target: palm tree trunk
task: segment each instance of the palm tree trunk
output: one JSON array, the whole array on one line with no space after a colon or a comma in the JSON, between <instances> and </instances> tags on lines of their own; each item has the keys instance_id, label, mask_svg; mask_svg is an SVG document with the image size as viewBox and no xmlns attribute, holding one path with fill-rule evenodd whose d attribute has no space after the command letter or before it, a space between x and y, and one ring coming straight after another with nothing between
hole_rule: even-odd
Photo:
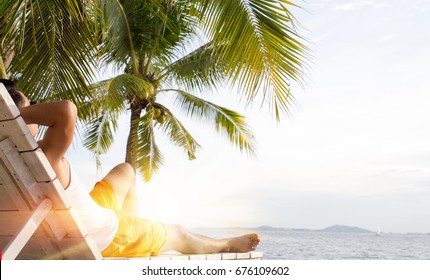
<instances>
[{"instance_id":1,"label":"palm tree trunk","mask_svg":"<svg viewBox=\"0 0 430 280\"><path fill-rule=\"evenodd\" d=\"M3 62L3 59L0 53L0 78L5 79L9 78L8 77L6 70L6 67Z\"/></svg>"},{"instance_id":2,"label":"palm tree trunk","mask_svg":"<svg viewBox=\"0 0 430 280\"><path fill-rule=\"evenodd\" d=\"M7 71L9 67L14 55L13 48L14 40L9 41L11 42L3 42L0 46L0 78L8 78L8 74ZM10 10L9 10L1 17L0 18L0 41L3 41L5 35L5 30L7 26L9 23L9 19L16 6L16 2Z\"/></svg>"},{"instance_id":3,"label":"palm tree trunk","mask_svg":"<svg viewBox=\"0 0 430 280\"><path fill-rule=\"evenodd\" d=\"M135 153L134 153L137 140L138 123L137 119L141 117L140 116L142 111L142 106L139 104L133 104L133 102L130 106L131 111L130 124L129 136L128 137L126 149L126 155L125 162L128 163L136 170L137 166L137 161Z\"/></svg>"}]
</instances>

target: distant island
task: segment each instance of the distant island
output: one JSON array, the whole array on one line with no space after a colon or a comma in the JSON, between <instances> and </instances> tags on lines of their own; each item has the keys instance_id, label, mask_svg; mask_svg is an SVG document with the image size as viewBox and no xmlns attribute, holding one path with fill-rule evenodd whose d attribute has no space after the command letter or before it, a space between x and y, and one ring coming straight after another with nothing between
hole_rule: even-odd
<instances>
[{"instance_id":1,"label":"distant island","mask_svg":"<svg viewBox=\"0 0 430 280\"><path fill-rule=\"evenodd\" d=\"M327 232L343 232L348 233L346 232L355 233L371 233L374 231L353 226L337 225L330 226L323 229L313 230L309 229L297 228L285 228L273 227L264 225L264 226L257 227L255 228L251 228L260 231L306 231Z\"/></svg>"},{"instance_id":2,"label":"distant island","mask_svg":"<svg viewBox=\"0 0 430 280\"><path fill-rule=\"evenodd\" d=\"M357 227L346 226L342 225L334 225L318 231L329 232L345 232L362 233L371 233L372 231L365 229Z\"/></svg>"},{"instance_id":3,"label":"distant island","mask_svg":"<svg viewBox=\"0 0 430 280\"><path fill-rule=\"evenodd\" d=\"M216 233L221 230L222 231L231 231L231 230L235 231L239 230L254 231L260 232L262 233L266 231L269 232L279 231L286 232L314 232L337 233L364 233L378 235L376 231L369 230L367 229L354 226L338 225L334 225L321 229L294 228L276 227L265 225L255 227L239 227L241 226L233 227L198 227L193 229L205 232L207 235L207 231L212 231ZM424 233L410 232L404 234L415 235L430 235L430 233ZM393 233L391 232L387 232L383 234Z\"/></svg>"}]
</instances>

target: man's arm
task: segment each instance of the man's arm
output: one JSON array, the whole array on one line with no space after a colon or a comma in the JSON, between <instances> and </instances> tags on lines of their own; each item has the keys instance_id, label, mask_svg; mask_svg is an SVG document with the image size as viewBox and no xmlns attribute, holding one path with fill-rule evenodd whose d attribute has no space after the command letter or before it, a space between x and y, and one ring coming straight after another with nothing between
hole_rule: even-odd
<instances>
[{"instance_id":1,"label":"man's arm","mask_svg":"<svg viewBox=\"0 0 430 280\"><path fill-rule=\"evenodd\" d=\"M43 151L64 187L67 187L70 175L68 169L68 167L63 160L64 155L73 141L77 112L76 106L71 101L59 101L54 102L38 104L22 108L20 110L21 115L27 124L36 124L49 127L48 128L42 140L38 142L39 146Z\"/></svg>"}]
</instances>

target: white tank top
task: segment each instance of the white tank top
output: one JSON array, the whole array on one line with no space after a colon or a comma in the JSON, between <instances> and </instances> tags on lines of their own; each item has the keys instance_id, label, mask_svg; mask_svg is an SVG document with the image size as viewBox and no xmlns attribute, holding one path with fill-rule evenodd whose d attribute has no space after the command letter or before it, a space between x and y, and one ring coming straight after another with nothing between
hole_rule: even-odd
<instances>
[{"instance_id":1,"label":"white tank top","mask_svg":"<svg viewBox=\"0 0 430 280\"><path fill-rule=\"evenodd\" d=\"M71 167L70 170L71 178L69 186L65 191L65 192L71 203L73 208L78 212L88 232L89 236L93 238L99 250L102 251L111 243L118 229L119 222L114 210L99 206L91 197L89 193L91 189L86 188Z\"/></svg>"}]
</instances>

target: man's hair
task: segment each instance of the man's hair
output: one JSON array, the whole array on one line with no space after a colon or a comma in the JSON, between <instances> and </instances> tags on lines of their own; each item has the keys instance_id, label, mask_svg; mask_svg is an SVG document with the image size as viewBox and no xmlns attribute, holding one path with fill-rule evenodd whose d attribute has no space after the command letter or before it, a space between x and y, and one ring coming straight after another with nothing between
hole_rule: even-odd
<instances>
[{"instance_id":1,"label":"man's hair","mask_svg":"<svg viewBox=\"0 0 430 280\"><path fill-rule=\"evenodd\" d=\"M4 83L3 84L7 90L14 102L17 107L20 108L24 105L24 101L22 95L16 86L16 85L13 81L6 79L0 79L0 83Z\"/></svg>"}]
</instances>

